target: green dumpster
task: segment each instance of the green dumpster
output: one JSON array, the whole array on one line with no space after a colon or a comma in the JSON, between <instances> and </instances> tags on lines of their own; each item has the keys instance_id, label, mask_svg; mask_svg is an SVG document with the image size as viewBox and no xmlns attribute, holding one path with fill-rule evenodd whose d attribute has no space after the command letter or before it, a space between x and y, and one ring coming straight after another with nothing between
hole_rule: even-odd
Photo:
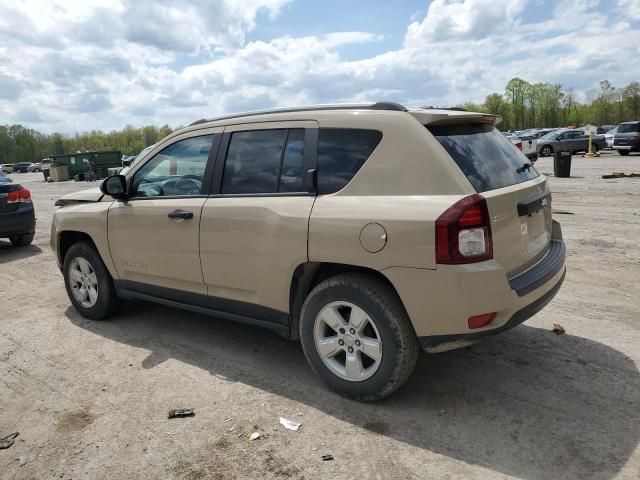
<instances>
[{"instance_id":1,"label":"green dumpster","mask_svg":"<svg viewBox=\"0 0 640 480\"><path fill-rule=\"evenodd\" d=\"M68 169L70 178L74 178L78 175L83 175L90 171L95 172L98 179L105 178L109 168L121 167L121 153L117 150L111 150L107 151L93 151L65 154L51 155L52 163L56 165L66 165Z\"/></svg>"}]
</instances>

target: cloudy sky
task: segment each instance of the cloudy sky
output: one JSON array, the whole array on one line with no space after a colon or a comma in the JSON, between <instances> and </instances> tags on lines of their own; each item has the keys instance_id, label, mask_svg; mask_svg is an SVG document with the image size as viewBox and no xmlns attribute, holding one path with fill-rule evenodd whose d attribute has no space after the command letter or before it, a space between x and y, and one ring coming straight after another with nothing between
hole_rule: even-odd
<instances>
[{"instance_id":1,"label":"cloudy sky","mask_svg":"<svg viewBox=\"0 0 640 480\"><path fill-rule=\"evenodd\" d=\"M558 82L580 93L596 86L599 80L608 79L617 87L640 78L640 0L372 0L0 0L0 124L21 123L45 132L60 131L67 133L92 129L116 129L126 125L165 124L175 126L222 113L302 104L386 100L417 105L453 105L468 101L482 101L487 94L502 90L508 80L516 75L533 82Z\"/></svg>"}]
</instances>

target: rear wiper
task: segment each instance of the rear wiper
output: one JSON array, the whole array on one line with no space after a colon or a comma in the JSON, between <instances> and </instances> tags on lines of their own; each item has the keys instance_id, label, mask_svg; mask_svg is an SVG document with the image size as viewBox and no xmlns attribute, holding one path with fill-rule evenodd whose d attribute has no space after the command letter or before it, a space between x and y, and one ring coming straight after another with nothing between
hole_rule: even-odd
<instances>
[{"instance_id":1,"label":"rear wiper","mask_svg":"<svg viewBox=\"0 0 640 480\"><path fill-rule=\"evenodd\" d=\"M522 164L522 166L517 168L516 171L518 173L522 173L526 170L527 171L533 166L532 163L527 162L527 163Z\"/></svg>"}]
</instances>

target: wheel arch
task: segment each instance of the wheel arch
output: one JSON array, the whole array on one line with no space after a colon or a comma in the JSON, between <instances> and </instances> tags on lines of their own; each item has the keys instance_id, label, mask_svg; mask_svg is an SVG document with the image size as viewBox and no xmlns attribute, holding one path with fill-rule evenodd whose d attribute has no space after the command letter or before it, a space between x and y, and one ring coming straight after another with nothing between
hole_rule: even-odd
<instances>
[{"instance_id":1,"label":"wheel arch","mask_svg":"<svg viewBox=\"0 0 640 480\"><path fill-rule=\"evenodd\" d=\"M56 253L58 257L60 266L64 263L64 259L67 252L73 244L83 241L90 243L99 255L99 250L94 240L88 233L80 231L70 230L65 230L58 233L57 251Z\"/></svg>"},{"instance_id":2,"label":"wheel arch","mask_svg":"<svg viewBox=\"0 0 640 480\"><path fill-rule=\"evenodd\" d=\"M299 319L302 306L307 296L318 284L327 279L334 276L347 273L358 273L365 274L378 279L388 286L398 297L401 301L399 294L392 283L384 274L377 270L362 266L338 263L320 262L306 262L297 266L292 276L290 286L290 315L291 321L290 332L290 336L293 340L299 338Z\"/></svg>"}]
</instances>

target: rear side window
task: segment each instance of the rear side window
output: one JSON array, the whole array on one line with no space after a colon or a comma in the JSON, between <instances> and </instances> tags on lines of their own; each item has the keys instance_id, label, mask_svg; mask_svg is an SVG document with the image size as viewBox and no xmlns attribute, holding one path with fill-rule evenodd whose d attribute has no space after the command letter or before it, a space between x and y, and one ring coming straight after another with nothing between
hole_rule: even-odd
<instances>
[{"instance_id":1,"label":"rear side window","mask_svg":"<svg viewBox=\"0 0 640 480\"><path fill-rule=\"evenodd\" d=\"M640 132L640 123L635 123L633 124L620 124L618 127L617 133L636 133Z\"/></svg>"},{"instance_id":2,"label":"rear side window","mask_svg":"<svg viewBox=\"0 0 640 480\"><path fill-rule=\"evenodd\" d=\"M318 149L318 193L323 194L334 193L347 185L362 166L382 139L382 133L377 130L320 128L319 132Z\"/></svg>"},{"instance_id":3,"label":"rear side window","mask_svg":"<svg viewBox=\"0 0 640 480\"><path fill-rule=\"evenodd\" d=\"M304 129L275 129L234 132L231 137L225 163L221 194L257 194L283 192L303 192L302 177L303 171Z\"/></svg>"},{"instance_id":4,"label":"rear side window","mask_svg":"<svg viewBox=\"0 0 640 480\"><path fill-rule=\"evenodd\" d=\"M528 159L507 139L496 129L492 125L481 124L426 126L445 149L465 175L478 193L505 187L533 179L539 176L536 170L528 164Z\"/></svg>"}]
</instances>

